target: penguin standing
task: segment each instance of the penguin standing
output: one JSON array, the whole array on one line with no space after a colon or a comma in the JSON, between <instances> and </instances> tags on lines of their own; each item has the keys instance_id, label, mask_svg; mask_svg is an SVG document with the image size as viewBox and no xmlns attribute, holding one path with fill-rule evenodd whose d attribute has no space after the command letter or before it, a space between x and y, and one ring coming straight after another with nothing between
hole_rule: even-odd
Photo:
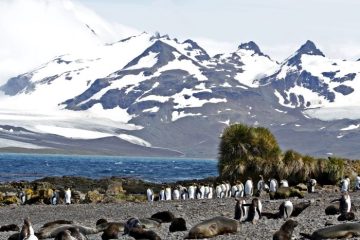
<instances>
[{"instance_id":1,"label":"penguin standing","mask_svg":"<svg viewBox=\"0 0 360 240\"><path fill-rule=\"evenodd\" d=\"M227 198L231 197L231 186L229 182L227 182L225 183L226 191L225 197L227 197Z\"/></svg>"},{"instance_id":2,"label":"penguin standing","mask_svg":"<svg viewBox=\"0 0 360 240\"><path fill-rule=\"evenodd\" d=\"M341 180L340 184L341 192L348 192L349 190L349 183L350 185L348 178L345 178Z\"/></svg>"},{"instance_id":3,"label":"penguin standing","mask_svg":"<svg viewBox=\"0 0 360 240\"><path fill-rule=\"evenodd\" d=\"M243 204L244 208L246 206L250 207L248 209L247 217L245 220L245 221L249 221L253 223L254 225L257 221L257 220L261 219L262 215L261 214L262 208L262 204L259 198L253 198L251 204Z\"/></svg>"},{"instance_id":4,"label":"penguin standing","mask_svg":"<svg viewBox=\"0 0 360 240\"><path fill-rule=\"evenodd\" d=\"M244 191L244 195L247 197L249 197L253 196L253 183L251 178L249 178L245 183Z\"/></svg>"},{"instance_id":5,"label":"penguin standing","mask_svg":"<svg viewBox=\"0 0 360 240\"><path fill-rule=\"evenodd\" d=\"M308 182L307 186L308 188L308 192L310 193L314 193L315 191L315 187L317 183L318 182L314 179L309 179Z\"/></svg>"},{"instance_id":6,"label":"penguin standing","mask_svg":"<svg viewBox=\"0 0 360 240\"><path fill-rule=\"evenodd\" d=\"M294 208L292 202L288 200L286 201L285 201L280 205L279 210L279 217L283 218L285 220L290 217L292 213Z\"/></svg>"},{"instance_id":7,"label":"penguin standing","mask_svg":"<svg viewBox=\"0 0 360 240\"><path fill-rule=\"evenodd\" d=\"M205 186L203 185L202 184L199 188L199 194L200 192L199 199L204 199L205 197Z\"/></svg>"},{"instance_id":8,"label":"penguin standing","mask_svg":"<svg viewBox=\"0 0 360 240\"><path fill-rule=\"evenodd\" d=\"M20 191L19 196L20 201L21 205L24 205L26 202L26 195L24 191Z\"/></svg>"},{"instance_id":9,"label":"penguin standing","mask_svg":"<svg viewBox=\"0 0 360 240\"><path fill-rule=\"evenodd\" d=\"M147 199L149 202L153 202L154 200L154 193L152 189L148 188L147 191Z\"/></svg>"},{"instance_id":10,"label":"penguin standing","mask_svg":"<svg viewBox=\"0 0 360 240\"><path fill-rule=\"evenodd\" d=\"M257 191L261 194L262 191L265 191L265 183L262 175L258 176L260 177L260 179L257 184Z\"/></svg>"},{"instance_id":11,"label":"penguin standing","mask_svg":"<svg viewBox=\"0 0 360 240\"><path fill-rule=\"evenodd\" d=\"M208 199L208 196L210 191L210 187L207 185L203 188L205 188L204 191L204 198Z\"/></svg>"},{"instance_id":12,"label":"penguin standing","mask_svg":"<svg viewBox=\"0 0 360 240\"><path fill-rule=\"evenodd\" d=\"M355 183L355 190L360 190L360 176L356 176Z\"/></svg>"},{"instance_id":13,"label":"penguin standing","mask_svg":"<svg viewBox=\"0 0 360 240\"><path fill-rule=\"evenodd\" d=\"M339 202L339 210L341 214L345 214L351 211L351 203L350 194L349 196L348 192L343 192L341 197L340 199L336 199L330 202Z\"/></svg>"},{"instance_id":14,"label":"penguin standing","mask_svg":"<svg viewBox=\"0 0 360 240\"><path fill-rule=\"evenodd\" d=\"M180 200L180 191L178 189L174 189L173 192L173 200Z\"/></svg>"},{"instance_id":15,"label":"penguin standing","mask_svg":"<svg viewBox=\"0 0 360 240\"><path fill-rule=\"evenodd\" d=\"M34 233L34 230L30 221L29 218L25 218L27 219L24 219L24 223L20 232L19 236L19 240L38 240Z\"/></svg>"},{"instance_id":16,"label":"penguin standing","mask_svg":"<svg viewBox=\"0 0 360 240\"><path fill-rule=\"evenodd\" d=\"M184 200L188 199L189 198L189 194L187 188L182 186L179 187L180 191L181 199Z\"/></svg>"},{"instance_id":17,"label":"penguin standing","mask_svg":"<svg viewBox=\"0 0 360 240\"><path fill-rule=\"evenodd\" d=\"M58 202L58 194L54 188L53 193L50 200L51 205L56 205Z\"/></svg>"},{"instance_id":18,"label":"penguin standing","mask_svg":"<svg viewBox=\"0 0 360 240\"><path fill-rule=\"evenodd\" d=\"M239 222L246 220L248 216L248 206L244 206L244 204L246 204L245 200L236 198L235 213L234 219L237 220L241 221Z\"/></svg>"},{"instance_id":19,"label":"penguin standing","mask_svg":"<svg viewBox=\"0 0 360 240\"><path fill-rule=\"evenodd\" d=\"M225 198L227 195L227 188L225 183L223 183L219 186L221 186L221 191L220 198Z\"/></svg>"},{"instance_id":20,"label":"penguin standing","mask_svg":"<svg viewBox=\"0 0 360 240\"><path fill-rule=\"evenodd\" d=\"M209 199L213 199L213 186L209 186L209 192L207 198Z\"/></svg>"},{"instance_id":21,"label":"penguin standing","mask_svg":"<svg viewBox=\"0 0 360 240\"><path fill-rule=\"evenodd\" d=\"M170 186L167 186L165 189L165 200L170 201L172 198L172 192Z\"/></svg>"},{"instance_id":22,"label":"penguin standing","mask_svg":"<svg viewBox=\"0 0 360 240\"><path fill-rule=\"evenodd\" d=\"M67 205L71 204L71 191L69 187L67 187L67 189L65 191L65 204Z\"/></svg>"},{"instance_id":23,"label":"penguin standing","mask_svg":"<svg viewBox=\"0 0 360 240\"><path fill-rule=\"evenodd\" d=\"M188 187L188 191L189 199L195 199L195 194L196 190L194 185L192 185Z\"/></svg>"},{"instance_id":24,"label":"penguin standing","mask_svg":"<svg viewBox=\"0 0 360 240\"><path fill-rule=\"evenodd\" d=\"M159 199L160 201L164 201L165 199L165 190L163 186L159 193Z\"/></svg>"},{"instance_id":25,"label":"penguin standing","mask_svg":"<svg viewBox=\"0 0 360 240\"><path fill-rule=\"evenodd\" d=\"M244 186L242 182L238 181L237 184L237 188L238 190L235 197L237 198L240 197L244 197Z\"/></svg>"},{"instance_id":26,"label":"penguin standing","mask_svg":"<svg viewBox=\"0 0 360 240\"><path fill-rule=\"evenodd\" d=\"M278 187L278 184L276 180L275 179L271 179L270 181L269 192L276 192Z\"/></svg>"},{"instance_id":27,"label":"penguin standing","mask_svg":"<svg viewBox=\"0 0 360 240\"><path fill-rule=\"evenodd\" d=\"M221 198L222 194L222 190L221 185L217 185L215 189L216 194L216 198Z\"/></svg>"}]
</instances>

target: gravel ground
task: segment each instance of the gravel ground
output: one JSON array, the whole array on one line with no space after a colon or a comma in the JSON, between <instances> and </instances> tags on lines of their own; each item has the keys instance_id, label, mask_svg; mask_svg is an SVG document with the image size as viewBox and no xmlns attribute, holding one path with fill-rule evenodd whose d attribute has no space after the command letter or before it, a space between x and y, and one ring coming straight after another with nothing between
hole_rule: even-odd
<instances>
[{"instance_id":1,"label":"gravel ground","mask_svg":"<svg viewBox=\"0 0 360 240\"><path fill-rule=\"evenodd\" d=\"M24 217L30 217L34 227L35 231L47 222L61 219L72 220L77 223L87 226L95 226L95 222L100 218L105 218L112 221L124 221L131 217L137 217L142 218L149 217L156 212L168 210L174 213L176 217L182 217L186 220L188 229L203 220L222 215L223 216L233 217L235 203L234 199L209 199L205 200L198 200L176 201L145 203L137 203L127 202L116 204L97 204L61 205L54 206L46 205L38 205L10 206L0 207L0 226L14 223L21 227ZM304 210L305 211L293 220L299 221L299 226L294 230L293 239L301 239L299 232L303 232L310 233L317 229L325 226L325 223L330 221L337 224L337 216L326 216L324 209L329 205L331 200L339 198L339 193L316 193L309 194L303 199L290 199L295 204L302 201L311 201L312 203L310 207ZM277 220L262 218L255 224L247 223L243 223L240 231L236 234L219 236L212 239L272 239L273 232L277 231L284 222L281 218ZM187 232L170 233L168 229L170 224L163 224L159 229L153 229L159 234L162 239L182 239L186 236ZM270 200L266 197L262 198L264 212L276 212L280 203L284 200ZM350 192L353 205L360 209L360 192ZM0 240L8 238L13 232L5 233L0 233ZM88 236L91 239L101 239L100 234ZM133 239L129 237L120 236L120 239ZM359 220L360 211L354 213Z\"/></svg>"}]
</instances>

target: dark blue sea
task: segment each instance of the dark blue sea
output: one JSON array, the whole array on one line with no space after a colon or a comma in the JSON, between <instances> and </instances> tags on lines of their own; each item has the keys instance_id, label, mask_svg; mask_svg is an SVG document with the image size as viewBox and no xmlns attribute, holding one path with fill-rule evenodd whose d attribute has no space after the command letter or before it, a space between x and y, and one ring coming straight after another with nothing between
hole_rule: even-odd
<instances>
[{"instance_id":1,"label":"dark blue sea","mask_svg":"<svg viewBox=\"0 0 360 240\"><path fill-rule=\"evenodd\" d=\"M212 176L217 176L217 161L208 159L159 158L125 157L101 156L58 155L38 154L0 154L0 182L4 182L25 180L30 181L49 176L82 176L96 179L113 176L124 177L135 177L146 181L155 182L174 182L180 180L184 180L199 179Z\"/></svg>"}]
</instances>

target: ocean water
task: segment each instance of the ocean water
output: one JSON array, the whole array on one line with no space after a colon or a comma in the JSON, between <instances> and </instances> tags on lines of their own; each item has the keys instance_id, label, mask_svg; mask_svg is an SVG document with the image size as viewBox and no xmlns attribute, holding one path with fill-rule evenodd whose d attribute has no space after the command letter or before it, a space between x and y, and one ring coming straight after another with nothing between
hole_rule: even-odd
<instances>
[{"instance_id":1,"label":"ocean water","mask_svg":"<svg viewBox=\"0 0 360 240\"><path fill-rule=\"evenodd\" d=\"M180 180L184 180L199 179L218 175L217 168L217 160L207 159L160 158L132 157L93 156L33 154L0 154L0 182L4 182L25 180L30 181L49 176L82 176L96 179L113 176L124 177L134 177L153 182L174 182Z\"/></svg>"}]
</instances>

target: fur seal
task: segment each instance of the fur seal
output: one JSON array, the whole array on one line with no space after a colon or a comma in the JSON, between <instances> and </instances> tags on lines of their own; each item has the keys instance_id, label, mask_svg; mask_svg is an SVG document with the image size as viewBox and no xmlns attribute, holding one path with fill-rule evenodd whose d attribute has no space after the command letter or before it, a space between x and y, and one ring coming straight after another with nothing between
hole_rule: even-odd
<instances>
[{"instance_id":1,"label":"fur seal","mask_svg":"<svg viewBox=\"0 0 360 240\"><path fill-rule=\"evenodd\" d=\"M31 223L29 218L25 218L27 219L24 219L24 223L21 230L19 235L19 239L24 240L38 240L37 236L35 236L34 231L34 230Z\"/></svg>"},{"instance_id":2,"label":"fur seal","mask_svg":"<svg viewBox=\"0 0 360 240\"><path fill-rule=\"evenodd\" d=\"M329 206L325 208L325 214L328 215L336 215L340 213L339 208L337 206L333 205L329 205Z\"/></svg>"},{"instance_id":3,"label":"fur seal","mask_svg":"<svg viewBox=\"0 0 360 240\"><path fill-rule=\"evenodd\" d=\"M73 221L63 220L57 220L50 222L46 223L41 227L43 228L48 227L54 225L69 224L73 224Z\"/></svg>"},{"instance_id":4,"label":"fur seal","mask_svg":"<svg viewBox=\"0 0 360 240\"><path fill-rule=\"evenodd\" d=\"M299 223L293 220L289 219L281 226L280 230L276 231L274 235L273 236L273 240L291 240L292 238L292 234L295 228L298 224Z\"/></svg>"},{"instance_id":5,"label":"fur seal","mask_svg":"<svg viewBox=\"0 0 360 240\"><path fill-rule=\"evenodd\" d=\"M70 231L67 229L68 230L64 230L58 233L54 239L55 240L76 240L76 238L72 236Z\"/></svg>"},{"instance_id":6,"label":"fur seal","mask_svg":"<svg viewBox=\"0 0 360 240\"><path fill-rule=\"evenodd\" d=\"M0 232L16 231L18 231L21 229L15 224L8 224L10 225L5 225L0 227Z\"/></svg>"},{"instance_id":7,"label":"fur seal","mask_svg":"<svg viewBox=\"0 0 360 240\"><path fill-rule=\"evenodd\" d=\"M311 202L301 202L297 204L296 203L293 207L293 210L291 216L292 217L296 217L301 213L307 208L311 205Z\"/></svg>"},{"instance_id":8,"label":"fur seal","mask_svg":"<svg viewBox=\"0 0 360 240\"><path fill-rule=\"evenodd\" d=\"M345 212L347 213L342 213L342 214L338 216L337 220L340 221L350 221L355 220L355 214L352 212Z\"/></svg>"},{"instance_id":9,"label":"fur seal","mask_svg":"<svg viewBox=\"0 0 360 240\"><path fill-rule=\"evenodd\" d=\"M153 219L157 219L162 221L160 222L169 223L173 221L175 217L174 214L169 211L161 211L163 212L158 212L152 215L151 218Z\"/></svg>"},{"instance_id":10,"label":"fur seal","mask_svg":"<svg viewBox=\"0 0 360 240\"><path fill-rule=\"evenodd\" d=\"M142 228L140 220L136 218L131 218L126 222L124 230L124 235L126 235L126 234L136 239L140 239L157 240L161 240L161 239L155 232L151 231L145 230Z\"/></svg>"},{"instance_id":11,"label":"fur seal","mask_svg":"<svg viewBox=\"0 0 360 240\"><path fill-rule=\"evenodd\" d=\"M198 224L191 228L188 234L185 238L186 239L194 239L209 238L224 234L231 233L235 233L240 230L240 223L236 220L220 216L207 220L206 220Z\"/></svg>"},{"instance_id":12,"label":"fur seal","mask_svg":"<svg viewBox=\"0 0 360 240\"><path fill-rule=\"evenodd\" d=\"M63 231L57 234L57 236L53 239L56 240L88 240L87 236L83 234L76 228L70 228L68 229Z\"/></svg>"},{"instance_id":13,"label":"fur seal","mask_svg":"<svg viewBox=\"0 0 360 240\"><path fill-rule=\"evenodd\" d=\"M153 231L149 230L145 230L140 227L136 227L129 230L128 235L136 239L137 240L145 240L143 239L150 240L161 240L161 238Z\"/></svg>"},{"instance_id":14,"label":"fur seal","mask_svg":"<svg viewBox=\"0 0 360 240\"><path fill-rule=\"evenodd\" d=\"M96 228L100 231L98 232L103 231L102 238L104 240L117 238L119 233L120 232L124 232L124 230L125 224L121 222L109 222L105 219L99 219L96 223Z\"/></svg>"},{"instance_id":15,"label":"fur seal","mask_svg":"<svg viewBox=\"0 0 360 240\"><path fill-rule=\"evenodd\" d=\"M56 237L59 233L65 230L67 230L71 228L77 228L81 233L85 235L92 234L96 234L100 232L105 230L108 226L106 225L98 225L94 228L84 226L76 224L66 224L52 223L44 227L44 226L40 228L38 232L36 234L39 239L52 238Z\"/></svg>"},{"instance_id":16,"label":"fur seal","mask_svg":"<svg viewBox=\"0 0 360 240\"><path fill-rule=\"evenodd\" d=\"M356 237L360 236L360 223L343 223L345 224L340 224L316 230L311 235L304 233L300 233L300 235L308 239L315 240L327 239L346 238Z\"/></svg>"},{"instance_id":17,"label":"fur seal","mask_svg":"<svg viewBox=\"0 0 360 240\"><path fill-rule=\"evenodd\" d=\"M186 223L186 221L182 218L175 218L171 223L169 227L169 230L170 232L185 231L187 230Z\"/></svg>"}]
</instances>

